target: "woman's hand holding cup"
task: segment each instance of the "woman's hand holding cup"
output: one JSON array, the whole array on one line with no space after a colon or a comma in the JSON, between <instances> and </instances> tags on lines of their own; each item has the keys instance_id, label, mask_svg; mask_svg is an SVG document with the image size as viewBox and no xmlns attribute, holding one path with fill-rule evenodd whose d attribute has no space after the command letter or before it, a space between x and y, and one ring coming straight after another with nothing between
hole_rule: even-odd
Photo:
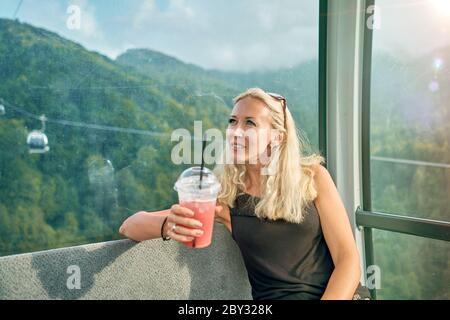
<instances>
[{"instance_id":1,"label":"woman's hand holding cup","mask_svg":"<svg viewBox=\"0 0 450 320\"><path fill-rule=\"evenodd\" d=\"M166 223L164 227L164 234L168 236L172 239L179 242L188 242L194 240L195 237L203 236L203 230L201 230L202 225L201 222L193 218L194 212L187 208L181 206L176 204L171 207Z\"/></svg>"}]
</instances>

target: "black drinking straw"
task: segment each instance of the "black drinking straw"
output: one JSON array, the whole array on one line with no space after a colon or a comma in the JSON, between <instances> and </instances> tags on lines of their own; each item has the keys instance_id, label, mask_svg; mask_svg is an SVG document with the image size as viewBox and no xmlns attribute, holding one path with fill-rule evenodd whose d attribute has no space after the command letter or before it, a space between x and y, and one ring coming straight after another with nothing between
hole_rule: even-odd
<instances>
[{"instance_id":1,"label":"black drinking straw","mask_svg":"<svg viewBox=\"0 0 450 320\"><path fill-rule=\"evenodd\" d=\"M201 189L202 180L203 176L204 162L204 152L206 144L206 138L204 135L202 142L202 148L201 165L200 178L199 189Z\"/></svg>"}]
</instances>

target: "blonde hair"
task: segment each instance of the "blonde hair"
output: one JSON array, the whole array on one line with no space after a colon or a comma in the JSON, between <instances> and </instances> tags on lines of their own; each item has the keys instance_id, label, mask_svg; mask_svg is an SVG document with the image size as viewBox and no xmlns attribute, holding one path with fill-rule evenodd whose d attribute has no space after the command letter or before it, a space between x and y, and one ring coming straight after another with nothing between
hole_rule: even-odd
<instances>
[{"instance_id":1,"label":"blonde hair","mask_svg":"<svg viewBox=\"0 0 450 320\"><path fill-rule=\"evenodd\" d=\"M261 100L271 111L272 128L284 133L284 138L279 148L279 160L274 164L275 174L271 175L261 175L261 197L255 208L255 215L260 218L265 218L271 220L283 219L293 223L302 223L305 207L318 196L314 183L312 166L324 163L324 158L316 153L305 157L302 153L304 148L308 146L306 141L298 132L293 119L287 107L286 110L286 128L284 128L284 115L281 101L272 97L260 88L250 88L233 99L235 104L246 97L250 97ZM245 164L229 164L222 161L214 170L221 184L221 190L218 196L218 201L232 208L237 195L245 190L244 180L246 172ZM270 159L268 166L274 163Z\"/></svg>"}]
</instances>

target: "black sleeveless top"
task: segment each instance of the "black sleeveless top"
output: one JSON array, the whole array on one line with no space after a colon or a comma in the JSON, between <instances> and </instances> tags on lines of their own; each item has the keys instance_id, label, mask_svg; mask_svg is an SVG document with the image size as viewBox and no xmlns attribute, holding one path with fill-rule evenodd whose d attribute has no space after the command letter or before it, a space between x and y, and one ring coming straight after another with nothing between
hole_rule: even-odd
<instances>
[{"instance_id":1,"label":"black sleeveless top","mask_svg":"<svg viewBox=\"0 0 450 320\"><path fill-rule=\"evenodd\" d=\"M256 217L255 212L255 203L259 199L245 193L237 196L234 207L230 209L232 236L240 249L247 271L252 290L252 296L254 300L276 299L320 299L324 292L334 267L331 256L323 235L317 210L313 201L306 209L303 222L299 224L280 220L273 221Z\"/></svg>"}]
</instances>

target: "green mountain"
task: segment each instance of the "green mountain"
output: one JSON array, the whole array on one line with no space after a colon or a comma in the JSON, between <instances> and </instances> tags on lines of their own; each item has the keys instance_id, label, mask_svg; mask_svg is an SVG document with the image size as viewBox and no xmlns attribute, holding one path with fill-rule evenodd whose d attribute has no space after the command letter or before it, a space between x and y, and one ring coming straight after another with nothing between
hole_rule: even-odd
<instances>
[{"instance_id":1,"label":"green mountain","mask_svg":"<svg viewBox=\"0 0 450 320\"><path fill-rule=\"evenodd\" d=\"M204 128L213 127L225 128L230 106L214 98L193 96L181 84L168 88L164 80L156 75L144 75L48 31L15 21L0 19L0 96L5 102L6 112L0 119L0 251L0 255L42 249L82 241L88 242L111 237L125 217L139 210L161 209L177 200L171 186L182 168L173 165L170 158L171 150L170 134L174 128L192 129L194 120L203 120ZM28 132L41 126L36 117L42 114L53 121L47 121L45 133L48 137L51 152L43 154L29 154L26 142ZM64 125L67 121L94 124L90 128ZM99 130L98 125L116 129ZM230 92L225 85L220 92Z\"/></svg>"},{"instance_id":2,"label":"green mountain","mask_svg":"<svg viewBox=\"0 0 450 320\"><path fill-rule=\"evenodd\" d=\"M144 75L153 75L163 80L169 92L172 88L181 85L194 95L214 97L219 100L224 99L227 103L231 103L231 98L247 88L254 87L260 87L266 90L283 94L288 99L288 105L298 126L306 135L313 146L318 146L318 126L317 122L318 116L317 98L318 94L318 71L317 61L310 61L291 68L274 71L264 71L247 73L227 72L216 70L207 70L191 64L186 64L176 59L148 49L132 49L117 57L116 61Z\"/></svg>"},{"instance_id":3,"label":"green mountain","mask_svg":"<svg viewBox=\"0 0 450 320\"><path fill-rule=\"evenodd\" d=\"M210 74L207 70L192 64L187 64L175 58L171 57L159 52L147 49L130 49L117 57L116 62L124 66L128 67L128 69L146 76L157 78L161 82L165 84L168 90L174 87L183 87L186 91L195 92L201 92L205 89L222 92L230 94L234 94L237 90L237 86L231 86L226 82Z\"/></svg>"}]
</instances>

